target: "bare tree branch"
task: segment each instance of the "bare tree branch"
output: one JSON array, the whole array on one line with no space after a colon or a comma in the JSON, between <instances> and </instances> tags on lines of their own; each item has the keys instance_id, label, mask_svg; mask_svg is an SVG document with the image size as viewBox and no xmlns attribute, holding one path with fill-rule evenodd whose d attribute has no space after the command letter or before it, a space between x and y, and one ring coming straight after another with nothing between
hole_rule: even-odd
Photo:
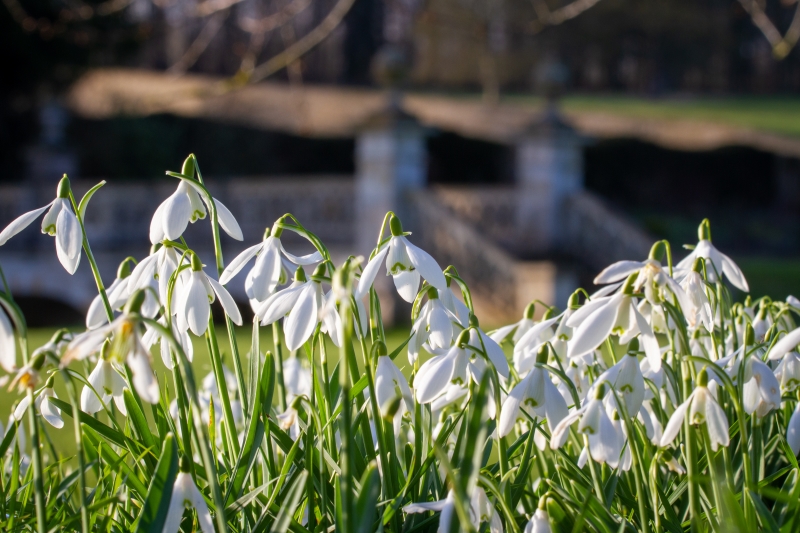
<instances>
[{"instance_id":1,"label":"bare tree branch","mask_svg":"<svg viewBox=\"0 0 800 533\"><path fill-rule=\"evenodd\" d=\"M229 13L229 11L215 13L210 17L196 38L189 47L184 54L176 63L169 67L168 72L180 74L184 72L195 63L213 40L222 26Z\"/></svg>"},{"instance_id":2,"label":"bare tree branch","mask_svg":"<svg viewBox=\"0 0 800 533\"><path fill-rule=\"evenodd\" d=\"M259 81L283 69L313 49L336 29L352 6L355 0L339 0L321 23L311 31L286 49L255 68L248 81L253 82Z\"/></svg>"},{"instance_id":3,"label":"bare tree branch","mask_svg":"<svg viewBox=\"0 0 800 533\"><path fill-rule=\"evenodd\" d=\"M242 30L253 34L269 32L289 22L300 13L312 4L312 0L293 0L279 11L271 15L259 19L245 18L239 22L239 26Z\"/></svg>"}]
</instances>

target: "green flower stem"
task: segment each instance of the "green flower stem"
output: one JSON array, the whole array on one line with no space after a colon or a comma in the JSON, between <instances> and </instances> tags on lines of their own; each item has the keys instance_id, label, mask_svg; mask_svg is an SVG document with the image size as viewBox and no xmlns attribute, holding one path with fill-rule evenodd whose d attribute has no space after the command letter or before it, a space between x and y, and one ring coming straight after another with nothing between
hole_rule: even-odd
<instances>
[{"instance_id":1,"label":"green flower stem","mask_svg":"<svg viewBox=\"0 0 800 533\"><path fill-rule=\"evenodd\" d=\"M320 358L322 378L323 403L322 416L323 414L322 424L325 429L328 442L335 443L333 424L329 423L332 415L333 401L330 392L330 377L328 367L327 349L324 340L320 344ZM335 461L339 453L335 446L331 446L329 452Z\"/></svg>"},{"instance_id":2,"label":"green flower stem","mask_svg":"<svg viewBox=\"0 0 800 533\"><path fill-rule=\"evenodd\" d=\"M279 395L279 405L282 412L288 408L286 396L286 392L283 371L283 348L280 336L280 330L277 321L272 323L272 329L273 345L276 357L276 366L277 380Z\"/></svg>"},{"instance_id":3,"label":"green flower stem","mask_svg":"<svg viewBox=\"0 0 800 533\"><path fill-rule=\"evenodd\" d=\"M339 376L341 389L342 405L340 424L341 442L340 459L339 463L341 471L340 481L341 501L341 526L340 530L345 532L354 531L355 525L352 521L353 505L353 466L352 455L353 451L352 428L352 419L350 395L351 386L350 381L350 357L347 348L351 341L353 334L352 316L349 299L346 299L340 303L339 312L342 322L343 336L340 351L340 369Z\"/></svg>"},{"instance_id":4,"label":"green flower stem","mask_svg":"<svg viewBox=\"0 0 800 533\"><path fill-rule=\"evenodd\" d=\"M696 451L695 439L695 435L688 416L684 418L683 429L686 445L685 450L686 456L685 461L687 470L687 474L689 497L689 508L692 531L696 532L700 531L700 516L701 512L699 498L699 472L697 472L698 458ZM685 361L683 371L683 392L684 398L688 398L692 391L692 381L690 367L691 362Z\"/></svg>"},{"instance_id":5,"label":"green flower stem","mask_svg":"<svg viewBox=\"0 0 800 533\"><path fill-rule=\"evenodd\" d=\"M78 401L75 387L71 376L66 370L62 370L61 372L69 398L73 414L72 418L73 422L73 432L77 451L76 455L78 459L78 500L80 508L81 522L81 533L89 533L90 529L89 515L86 503L86 490L87 486L85 473L86 467L85 463L81 424L79 419L80 407Z\"/></svg>"},{"instance_id":6,"label":"green flower stem","mask_svg":"<svg viewBox=\"0 0 800 533\"><path fill-rule=\"evenodd\" d=\"M31 402L27 410L29 423L31 430L31 448L33 467L33 482L36 514L37 520L37 529L38 533L45 533L47 529L45 501L44 486L42 477L44 468L42 459L40 443L40 434L35 411L35 404L33 395L33 391L29 388L26 393Z\"/></svg>"},{"instance_id":7,"label":"green flower stem","mask_svg":"<svg viewBox=\"0 0 800 533\"><path fill-rule=\"evenodd\" d=\"M156 329L178 355L178 367L193 410L192 419L194 428L195 438L206 473L206 480L209 486L215 510L215 518L217 525L217 533L224 533L228 532L225 514L225 505L218 481L218 472L210 450L207 428L203 423L201 415L202 411L192 368L181 345L174 337L171 331L152 319L142 318L144 322L152 328Z\"/></svg>"},{"instance_id":8,"label":"green flower stem","mask_svg":"<svg viewBox=\"0 0 800 533\"><path fill-rule=\"evenodd\" d=\"M210 348L209 352L211 357L211 361L217 384L219 396L223 407L223 413L228 441L234 456L239 456L240 448L236 433L235 422L230 402L230 398L224 373L224 368L222 363L216 336L212 313L209 317L208 328L206 332L207 340Z\"/></svg>"},{"instance_id":9,"label":"green flower stem","mask_svg":"<svg viewBox=\"0 0 800 533\"><path fill-rule=\"evenodd\" d=\"M89 243L85 228L84 222L71 189L69 195L70 201L80 225L82 236L82 245L85 253L90 264L91 270L94 277L97 288L104 306L109 323L114 320L113 312L98 268Z\"/></svg>"}]
</instances>

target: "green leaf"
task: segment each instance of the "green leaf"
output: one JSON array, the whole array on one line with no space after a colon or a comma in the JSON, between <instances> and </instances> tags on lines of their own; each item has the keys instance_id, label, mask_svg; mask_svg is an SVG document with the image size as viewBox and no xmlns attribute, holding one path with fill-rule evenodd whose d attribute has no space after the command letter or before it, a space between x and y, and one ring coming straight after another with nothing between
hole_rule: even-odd
<instances>
[{"instance_id":1,"label":"green leaf","mask_svg":"<svg viewBox=\"0 0 800 533\"><path fill-rule=\"evenodd\" d=\"M361 478L361 491L356 502L355 517L355 522L357 525L356 533L369 533L373 531L373 527L377 512L377 504L381 489L380 478L376 465L371 463Z\"/></svg>"},{"instance_id":2,"label":"green leaf","mask_svg":"<svg viewBox=\"0 0 800 533\"><path fill-rule=\"evenodd\" d=\"M169 433L164 442L164 446L154 475L149 488L147 497L137 520L137 533L143 533L153 531L162 531L166 520L174 483L178 472L178 462L177 447L173 435Z\"/></svg>"},{"instance_id":3,"label":"green leaf","mask_svg":"<svg viewBox=\"0 0 800 533\"><path fill-rule=\"evenodd\" d=\"M758 494L752 491L748 491L749 498L750 498L754 505L760 526L760 531L767 531L773 533L779 533L779 527L772 515Z\"/></svg>"},{"instance_id":4,"label":"green leaf","mask_svg":"<svg viewBox=\"0 0 800 533\"><path fill-rule=\"evenodd\" d=\"M105 179L91 188L82 198L79 204L78 208L80 220L83 221L85 216L85 213L89 202L92 197L100 188L106 184Z\"/></svg>"},{"instance_id":5,"label":"green leaf","mask_svg":"<svg viewBox=\"0 0 800 533\"><path fill-rule=\"evenodd\" d=\"M91 428L108 440L119 446L124 447L132 445L139 450L144 450L141 444L127 437L123 434L84 412L79 410L78 417L80 422ZM61 410L65 415L73 417L72 406L68 403L57 398L51 397L50 402Z\"/></svg>"},{"instance_id":6,"label":"green leaf","mask_svg":"<svg viewBox=\"0 0 800 533\"><path fill-rule=\"evenodd\" d=\"M4 457L13 440L17 430L18 424L14 423L9 425L6 431L5 435L3 439L0 443L0 457Z\"/></svg>"},{"instance_id":7,"label":"green leaf","mask_svg":"<svg viewBox=\"0 0 800 533\"><path fill-rule=\"evenodd\" d=\"M146 418L139 405L135 400L130 390L124 389L123 397L131 426L137 436L146 447L154 451L158 449L158 444L156 439L151 432ZM145 458L151 468L155 466L152 455L148 454Z\"/></svg>"},{"instance_id":8,"label":"green leaf","mask_svg":"<svg viewBox=\"0 0 800 533\"><path fill-rule=\"evenodd\" d=\"M290 524L294 521L293 516L300 500L303 495L307 477L308 475L307 471L302 471L296 478L292 485L288 490L287 494L282 503L277 517L270 530L273 533L285 533L289 528Z\"/></svg>"}]
</instances>

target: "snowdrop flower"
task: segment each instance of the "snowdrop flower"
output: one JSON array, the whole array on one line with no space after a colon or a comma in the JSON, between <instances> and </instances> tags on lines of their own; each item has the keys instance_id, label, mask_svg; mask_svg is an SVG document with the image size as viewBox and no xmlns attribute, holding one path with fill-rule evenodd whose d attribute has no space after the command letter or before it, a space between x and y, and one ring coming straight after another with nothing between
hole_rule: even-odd
<instances>
[{"instance_id":1,"label":"snowdrop flower","mask_svg":"<svg viewBox=\"0 0 800 533\"><path fill-rule=\"evenodd\" d=\"M622 291L612 296L598 298L589 302L570 316L568 325L576 328L573 338L569 345L569 357L578 357L593 351L611 334L619 334L621 343L626 343L637 334L653 369L657 370L661 364L661 352L653 330L639 311L632 296L632 285L635 277L630 275Z\"/></svg>"},{"instance_id":2,"label":"snowdrop flower","mask_svg":"<svg viewBox=\"0 0 800 533\"><path fill-rule=\"evenodd\" d=\"M15 372L17 368L16 361L16 342L11 322L2 304L0 307L0 366L9 373Z\"/></svg>"},{"instance_id":3,"label":"snowdrop flower","mask_svg":"<svg viewBox=\"0 0 800 533\"><path fill-rule=\"evenodd\" d=\"M287 252L283 246L280 237L282 231L278 228L268 228L261 243L250 247L241 252L226 268L220 277L220 284L225 285L242 270L251 259L256 257L255 264L247 276L246 287L247 296L252 300L263 302L273 293L280 282L283 271L282 256L295 265L306 266L320 262L323 258L319 251L303 256L295 256Z\"/></svg>"},{"instance_id":4,"label":"snowdrop flower","mask_svg":"<svg viewBox=\"0 0 800 533\"><path fill-rule=\"evenodd\" d=\"M204 533L214 533L214 528L209 509L205 500L193 480L189 471L190 465L184 457L180 459L180 471L176 477L173 487L166 518L162 533L179 533L185 508L195 508L200 529Z\"/></svg>"},{"instance_id":5,"label":"snowdrop flower","mask_svg":"<svg viewBox=\"0 0 800 533\"><path fill-rule=\"evenodd\" d=\"M551 380L547 371L537 366L510 391L502 406L498 427L499 435L503 437L509 434L515 423L521 418L520 411L524 411L536 422L538 418L546 418L550 432L569 414L567 403ZM539 362L546 363L548 350L542 347L539 354ZM542 437L537 444L540 449L544 448L545 441ZM537 432L535 438L542 434Z\"/></svg>"},{"instance_id":6,"label":"snowdrop flower","mask_svg":"<svg viewBox=\"0 0 800 533\"><path fill-rule=\"evenodd\" d=\"M458 317L446 308L439 296L439 291L432 286L427 290L428 300L422 307L418 317L412 327L410 340L408 344L408 357L411 365L417 360L420 349L424 347L428 352L436 354L449 348L452 342L454 334L454 322L458 323Z\"/></svg>"},{"instance_id":7,"label":"snowdrop flower","mask_svg":"<svg viewBox=\"0 0 800 533\"><path fill-rule=\"evenodd\" d=\"M50 398L58 398L53 388L53 382L54 378L51 376L34 401L34 407L39 411L43 418L55 428L62 428L64 424L61 414L61 410L50 401ZM24 415L25 410L30 406L33 396L27 394L20 402L15 410L13 415L16 420L20 421Z\"/></svg>"},{"instance_id":8,"label":"snowdrop flower","mask_svg":"<svg viewBox=\"0 0 800 533\"><path fill-rule=\"evenodd\" d=\"M764 417L770 411L780 407L781 401L780 385L772 370L754 355L750 355L745 364L743 395L743 408L749 414L756 413L759 417Z\"/></svg>"},{"instance_id":9,"label":"snowdrop flower","mask_svg":"<svg viewBox=\"0 0 800 533\"><path fill-rule=\"evenodd\" d=\"M549 318L550 310L548 311L540 322L530 327L514 346L513 355L513 363L519 375L523 376L527 374L535 364L537 356L542 346L551 341L555 340L556 332L553 328L563 317L563 315Z\"/></svg>"},{"instance_id":10,"label":"snowdrop flower","mask_svg":"<svg viewBox=\"0 0 800 533\"><path fill-rule=\"evenodd\" d=\"M60 366L64 367L74 360L81 360L98 351L105 345L109 335L114 336L108 348L108 358L101 352L98 365L89 377L89 381L98 393L115 396L115 401L121 395L120 382L115 379L111 361L119 364L126 363L133 373L133 385L141 398L150 403L157 403L159 398L159 387L152 371L149 354L142 341L142 326L140 312L145 296L143 291L136 291L130 298L122 314L110 324L84 333L74 338L67 347ZM117 401L118 408L121 402Z\"/></svg>"},{"instance_id":11,"label":"snowdrop flower","mask_svg":"<svg viewBox=\"0 0 800 533\"><path fill-rule=\"evenodd\" d=\"M708 265L707 272L708 280L713 283L717 280L717 276L724 276L737 288L745 292L749 292L749 286L740 268L726 255L712 245L710 237L710 227L707 218L698 226L698 236L699 242L691 253L677 264L675 269L680 272L689 272L697 258L702 258L706 260Z\"/></svg>"},{"instance_id":12,"label":"snowdrop flower","mask_svg":"<svg viewBox=\"0 0 800 533\"><path fill-rule=\"evenodd\" d=\"M338 333L339 328L335 323L337 317L335 307L331 306L325 306L325 297L322 290L321 281L325 273L325 266L320 264L312 275L311 279L307 279L303 267L298 267L295 274L295 281L288 287L274 294L261 304L255 314L261 319L261 325L268 325L278 320L288 314L283 325L284 335L287 348L292 352L304 344L312 335L317 325L324 320L328 326L327 331L336 345L340 345ZM324 309L326 313L319 313Z\"/></svg>"},{"instance_id":13,"label":"snowdrop flower","mask_svg":"<svg viewBox=\"0 0 800 533\"><path fill-rule=\"evenodd\" d=\"M475 529L479 531L481 523L489 523L489 533L503 533L503 527L499 515L490 502L483 488L476 486L470 499L470 517ZM441 513L437 533L448 533L455 511L455 496L451 489L446 498L442 500L433 502L413 503L403 507L403 511L408 514L417 513L423 513L431 511Z\"/></svg>"},{"instance_id":14,"label":"snowdrop flower","mask_svg":"<svg viewBox=\"0 0 800 533\"><path fill-rule=\"evenodd\" d=\"M143 308L143 314L151 318L155 315L159 308L159 300L167 305L169 284L173 274L178 268L183 257L184 264L188 264L190 259L177 253L176 248L168 241L151 246L151 254L138 263L131 273L128 283L128 292L132 293L139 289L149 289ZM173 313L176 307L176 295L183 284L190 276L189 272L183 271L176 280L173 291L173 296L171 304Z\"/></svg>"},{"instance_id":15,"label":"snowdrop flower","mask_svg":"<svg viewBox=\"0 0 800 533\"><path fill-rule=\"evenodd\" d=\"M378 356L375 374L375 390L376 400L383 416L389 415L389 407L399 395L403 402L407 411L413 412L414 408L413 398L411 390L405 377L400 370L386 353L386 346L382 343L378 347ZM402 412L402 409L397 412Z\"/></svg>"},{"instance_id":16,"label":"snowdrop flower","mask_svg":"<svg viewBox=\"0 0 800 533\"><path fill-rule=\"evenodd\" d=\"M166 339L161 331L151 327L145 324L146 331L142 338L142 342L147 350L156 344L160 344L160 351L163 363L170 370L174 368L174 362L171 353L171 346L167 337ZM180 329L177 320L172 320L171 325L172 337L178 342L183 350L189 363L193 361L194 349L192 340L188 333L188 329ZM167 321L164 315L157 322L162 326L167 329Z\"/></svg>"},{"instance_id":17,"label":"snowdrop flower","mask_svg":"<svg viewBox=\"0 0 800 533\"><path fill-rule=\"evenodd\" d=\"M636 416L643 404L646 390L643 376L636 353L638 346L637 340L633 339L629 345L628 352L614 365L605 371L597 378L596 383L608 383L620 395L629 416ZM591 396L593 387L589 392Z\"/></svg>"},{"instance_id":18,"label":"snowdrop flower","mask_svg":"<svg viewBox=\"0 0 800 533\"><path fill-rule=\"evenodd\" d=\"M796 455L800 454L800 402L799 402L790 419L787 430L786 440L792 450Z\"/></svg>"},{"instance_id":19,"label":"snowdrop flower","mask_svg":"<svg viewBox=\"0 0 800 533\"><path fill-rule=\"evenodd\" d=\"M633 261L627 260L617 262L605 268L594 280L595 284L617 283L636 273L636 278L633 287L636 292L643 291L646 299L652 306L659 306L663 302L662 290L667 287L678 299L682 304L685 299L685 294L680 286L664 269L660 262L653 258L655 249L659 243L657 243L651 252L650 257L644 261Z\"/></svg>"},{"instance_id":20,"label":"snowdrop flower","mask_svg":"<svg viewBox=\"0 0 800 533\"><path fill-rule=\"evenodd\" d=\"M666 427L660 443L662 447L670 445L678 434L688 413L690 423L695 425L706 424L710 440L712 450L716 451L719 445L728 446L729 442L728 421L722 409L708 387L708 376L707 371L704 367L698 375L696 388L685 402L678 406L670 418Z\"/></svg>"},{"instance_id":21,"label":"snowdrop flower","mask_svg":"<svg viewBox=\"0 0 800 533\"><path fill-rule=\"evenodd\" d=\"M682 281L681 285L687 297L688 305L684 306L683 310L688 322L690 329L695 330L701 323L709 332L713 330L712 315L712 311L710 303L706 293L706 288L702 277L695 264L695 268L688 272Z\"/></svg>"},{"instance_id":22,"label":"snowdrop flower","mask_svg":"<svg viewBox=\"0 0 800 533\"><path fill-rule=\"evenodd\" d=\"M4 245L8 240L23 230L47 210L47 212L43 218L41 228L42 232L56 237L56 249L58 258L62 265L69 274L74 274L79 264L83 239L83 235L80 223L72 209L70 198L70 185L66 174L59 183L56 199L47 205L22 215L10 223L0 234L0 246Z\"/></svg>"},{"instance_id":23,"label":"snowdrop flower","mask_svg":"<svg viewBox=\"0 0 800 533\"><path fill-rule=\"evenodd\" d=\"M552 531L549 521L549 515L541 503L541 504L525 527L524 533L551 533Z\"/></svg>"},{"instance_id":24,"label":"snowdrop flower","mask_svg":"<svg viewBox=\"0 0 800 533\"><path fill-rule=\"evenodd\" d=\"M609 416L603 401L608 389L607 383L599 383L595 389L593 397L584 402L584 406L568 415L556 426L552 433L550 444L551 449L559 449L566 441L569 428L574 422L579 421L577 432L588 437L588 451L594 461L601 463L606 463L612 468L617 468L622 454L624 443L623 437Z\"/></svg>"},{"instance_id":25,"label":"snowdrop flower","mask_svg":"<svg viewBox=\"0 0 800 533\"><path fill-rule=\"evenodd\" d=\"M121 309L125 304L129 295L128 282L130 279L131 271L130 262L133 262L133 257L128 257L119 265L116 278L113 282L106 290L108 301L112 310L117 311ZM108 322L108 319L103 301L99 293L91 303L86 318L86 325L87 329L94 329Z\"/></svg>"},{"instance_id":26,"label":"snowdrop flower","mask_svg":"<svg viewBox=\"0 0 800 533\"><path fill-rule=\"evenodd\" d=\"M486 367L487 360L491 362L501 379L508 379L509 375L509 366L503 349L480 328L477 317L471 314L470 319L469 338L467 345L482 354L486 354L486 359L480 357L474 360L474 364L477 368L482 369ZM479 375L482 376L482 370Z\"/></svg>"},{"instance_id":27,"label":"snowdrop flower","mask_svg":"<svg viewBox=\"0 0 800 533\"><path fill-rule=\"evenodd\" d=\"M160 204L156 210L151 221L149 234L151 243L156 244L166 239L174 241L179 239L185 230L189 222L195 222L206 217L206 205L210 210L211 206L203 191L194 180L181 179L175 192ZM240 227L232 214L219 200L211 198L216 208L218 221L221 228L234 239L241 241L243 237Z\"/></svg>"},{"instance_id":28,"label":"snowdrop flower","mask_svg":"<svg viewBox=\"0 0 800 533\"><path fill-rule=\"evenodd\" d=\"M782 359L774 371L774 375L778 379L782 391L787 392L794 392L800 385L800 355L794 351L786 354Z\"/></svg>"},{"instance_id":29,"label":"snowdrop flower","mask_svg":"<svg viewBox=\"0 0 800 533\"><path fill-rule=\"evenodd\" d=\"M113 398L118 409L123 415L127 415L127 410L124 401L124 390L128 385L111 362L101 355L95 368L86 379L92 387L86 386L82 389L80 401L81 410L90 414L98 412Z\"/></svg>"},{"instance_id":30,"label":"snowdrop flower","mask_svg":"<svg viewBox=\"0 0 800 533\"><path fill-rule=\"evenodd\" d=\"M798 344L800 344L800 327L789 332L773 345L769 352L768 359L771 361L780 361L788 352L796 350Z\"/></svg>"},{"instance_id":31,"label":"snowdrop flower","mask_svg":"<svg viewBox=\"0 0 800 533\"><path fill-rule=\"evenodd\" d=\"M210 305L217 296L225 312L235 324L242 325L242 318L235 302L226 289L203 271L203 266L197 254L192 254L191 261L191 270L188 281L184 282L179 288L176 297L176 314L179 321L179 325L184 324L197 336L203 335L207 329L211 311Z\"/></svg>"},{"instance_id":32,"label":"snowdrop flower","mask_svg":"<svg viewBox=\"0 0 800 533\"><path fill-rule=\"evenodd\" d=\"M666 467L673 472L679 475L685 475L686 471L683 466L679 463L669 450L665 450L663 456Z\"/></svg>"},{"instance_id":33,"label":"snowdrop flower","mask_svg":"<svg viewBox=\"0 0 800 533\"><path fill-rule=\"evenodd\" d=\"M367 294L373 283L379 269L381 261L386 257L386 265L387 275L392 275L395 285L400 296L409 303L413 302L417 294L421 278L425 279L430 285L442 291L448 290L445 277L438 263L427 253L409 242L398 218L392 215L390 219L391 236L388 243L384 244L372 258L362 272L356 298L361 299Z\"/></svg>"},{"instance_id":34,"label":"snowdrop flower","mask_svg":"<svg viewBox=\"0 0 800 533\"><path fill-rule=\"evenodd\" d=\"M470 371L479 372L476 368L470 369L470 354L465 346L469 338L469 332L465 330L459 336L455 344L450 348L446 354L433 357L421 366L414 379L414 388L417 401L424 404L429 403L446 393L451 385L463 387L467 384Z\"/></svg>"},{"instance_id":35,"label":"snowdrop flower","mask_svg":"<svg viewBox=\"0 0 800 533\"><path fill-rule=\"evenodd\" d=\"M287 401L291 402L296 396L310 396L311 390L311 373L309 369L304 366L298 357L289 357L283 361L283 369L284 385L286 389Z\"/></svg>"}]
</instances>

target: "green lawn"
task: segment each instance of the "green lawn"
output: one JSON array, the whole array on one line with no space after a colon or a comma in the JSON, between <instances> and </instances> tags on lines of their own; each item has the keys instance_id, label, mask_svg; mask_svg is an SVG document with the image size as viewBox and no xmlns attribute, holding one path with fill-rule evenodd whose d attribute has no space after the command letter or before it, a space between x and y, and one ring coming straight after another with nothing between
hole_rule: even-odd
<instances>
[{"instance_id":1,"label":"green lawn","mask_svg":"<svg viewBox=\"0 0 800 533\"><path fill-rule=\"evenodd\" d=\"M703 97L681 98L646 98L626 96L567 96L560 102L566 112L605 112L646 119L693 120L718 123L770 132L783 135L800 137L800 98L784 97ZM527 95L509 95L502 97L505 102L538 106L542 104L542 98Z\"/></svg>"}]
</instances>

